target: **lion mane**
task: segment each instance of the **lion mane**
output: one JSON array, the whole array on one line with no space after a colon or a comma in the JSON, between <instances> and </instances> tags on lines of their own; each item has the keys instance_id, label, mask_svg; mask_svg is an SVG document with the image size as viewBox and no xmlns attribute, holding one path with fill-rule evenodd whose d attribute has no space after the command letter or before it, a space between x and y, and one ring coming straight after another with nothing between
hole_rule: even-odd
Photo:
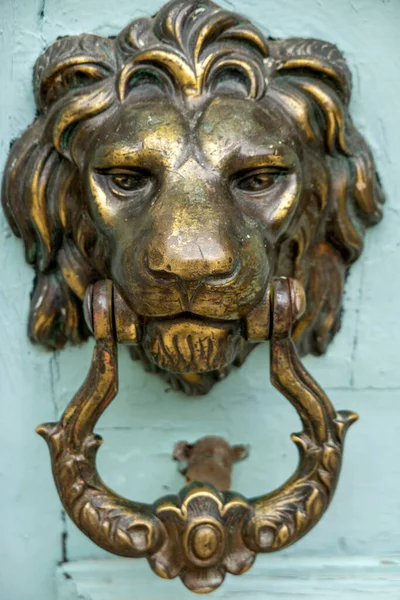
<instances>
[{"instance_id":1,"label":"lion mane","mask_svg":"<svg viewBox=\"0 0 400 600\"><path fill-rule=\"evenodd\" d=\"M344 281L349 267L362 253L365 228L380 221L383 196L370 150L351 120L348 110L351 91L351 75L343 57L334 45L313 39L266 39L250 22L207 1L174 0L161 9L155 17L135 20L114 39L90 35L72 36L59 39L40 56L34 68L34 86L37 116L34 122L12 146L4 174L2 198L8 220L15 234L23 239L26 259L37 272L29 312L29 335L31 340L51 349L62 348L68 341L77 344L90 335L83 318L82 302L87 285L109 275L107 242L95 228L83 192L80 173L90 133L125 100L132 88L151 81L182 102L195 102L217 93L217 81L232 76L245 87L248 100L261 103L265 94L273 94L304 138L304 152L323 148L321 169L327 182L325 186L315 183L315 189L291 233L281 243L276 274L297 277L306 288L307 310L294 331L300 353L322 354L339 328Z\"/></svg>"}]
</instances>

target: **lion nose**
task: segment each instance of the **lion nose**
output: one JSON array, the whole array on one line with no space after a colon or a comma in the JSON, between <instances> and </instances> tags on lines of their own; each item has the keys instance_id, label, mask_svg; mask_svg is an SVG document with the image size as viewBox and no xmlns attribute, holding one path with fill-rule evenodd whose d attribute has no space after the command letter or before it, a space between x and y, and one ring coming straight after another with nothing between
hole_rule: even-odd
<instances>
[{"instance_id":1,"label":"lion nose","mask_svg":"<svg viewBox=\"0 0 400 600\"><path fill-rule=\"evenodd\" d=\"M165 241L161 243L154 239L147 251L147 269L156 277L162 276L163 278L178 279L190 282L198 282L217 283L226 278L234 278L239 268L239 256L233 245L229 240L223 241L215 239L211 236L199 237L189 239L184 235L172 236Z\"/></svg>"}]
</instances>

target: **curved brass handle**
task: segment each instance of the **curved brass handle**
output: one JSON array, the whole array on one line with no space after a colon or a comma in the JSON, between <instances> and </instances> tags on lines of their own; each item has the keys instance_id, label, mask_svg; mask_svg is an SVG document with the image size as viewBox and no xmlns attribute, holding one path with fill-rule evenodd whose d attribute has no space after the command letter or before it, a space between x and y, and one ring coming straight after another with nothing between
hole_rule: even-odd
<instances>
[{"instance_id":1,"label":"curved brass handle","mask_svg":"<svg viewBox=\"0 0 400 600\"><path fill-rule=\"evenodd\" d=\"M137 331L134 323L130 322L117 293L113 300L113 285L108 281L96 283L89 301L89 312L96 340L91 368L84 384L70 403L59 422L41 425L37 430L46 440L50 449L54 477L60 497L69 516L88 537L107 551L126 557L146 557L155 573L164 578L180 577L189 590L201 593L212 591L222 583L226 572L238 575L245 572L253 563L257 552L271 552L288 546L306 534L318 521L328 506L339 476L344 436L349 425L358 418L354 413L345 411L336 412L326 395L303 367L290 336L300 297L292 279L277 278L272 285L271 382L295 407L303 423L303 432L291 436L301 452L299 464L293 476L278 489L264 496L248 499L234 492L221 492L209 484L196 482L186 487L177 495L165 496L151 505L134 502L121 497L108 488L98 475L96 468L96 451L103 440L92 432L96 422L117 393L117 342L137 342Z\"/></svg>"}]
</instances>

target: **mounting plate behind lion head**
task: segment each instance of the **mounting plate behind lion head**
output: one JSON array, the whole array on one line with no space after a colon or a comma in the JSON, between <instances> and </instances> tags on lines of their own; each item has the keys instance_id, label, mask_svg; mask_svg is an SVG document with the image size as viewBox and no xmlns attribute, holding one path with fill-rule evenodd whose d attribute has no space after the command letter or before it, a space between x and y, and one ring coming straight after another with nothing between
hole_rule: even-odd
<instances>
[{"instance_id":1,"label":"mounting plate behind lion head","mask_svg":"<svg viewBox=\"0 0 400 600\"><path fill-rule=\"evenodd\" d=\"M38 118L12 147L3 180L3 204L14 233L24 239L26 259L37 271L29 316L30 339L52 349L82 341L90 334L83 319L82 302L88 284L110 278L127 305L139 316L143 333L140 345L131 350L150 370L160 371L176 387L191 393L206 392L212 384L245 358L252 346L246 340L245 319L261 303L272 276L295 277L306 289L307 309L293 331L300 353L322 354L339 328L343 288L347 269L361 254L365 228L380 219L383 198L370 150L352 123L348 111L351 88L351 75L339 50L329 43L308 39L267 40L249 21L205 1L176 0L163 7L155 17L133 21L114 40L86 34L58 39L38 60L33 74Z\"/></svg>"}]
</instances>

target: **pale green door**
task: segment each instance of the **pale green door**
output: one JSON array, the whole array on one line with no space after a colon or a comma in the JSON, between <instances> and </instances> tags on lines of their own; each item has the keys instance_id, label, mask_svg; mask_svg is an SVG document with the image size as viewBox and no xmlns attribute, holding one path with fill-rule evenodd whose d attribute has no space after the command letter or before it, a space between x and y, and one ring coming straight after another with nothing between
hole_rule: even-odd
<instances>
[{"instance_id":1,"label":"pale green door","mask_svg":"<svg viewBox=\"0 0 400 600\"><path fill-rule=\"evenodd\" d=\"M229 577L214 597L240 600L305 598L400 600L400 478L398 433L400 429L400 321L398 305L400 294L400 188L398 182L400 123L400 4L399 0L220 0L220 5L248 15L266 34L275 37L316 37L336 43L344 53L354 74L352 112L357 126L372 147L387 197L383 222L367 234L366 249L348 279L342 329L324 358L306 358L305 365L328 393L337 408L354 409L361 417L348 436L340 484L333 502L320 524L302 541L280 554L259 557L251 572L239 578ZM137 600L158 599L179 600L193 597L178 580L167 582L155 577L145 561L121 560L106 554L85 538L65 516L53 485L47 447L34 432L35 426L58 416L86 375L94 342L52 354L31 345L25 333L32 273L24 261L22 244L14 238L0 213L0 256L2 267L0 293L1 357L0 361L1 417L0 485L1 489L0 596L3 600ZM123 495L147 502L180 488L184 482L171 459L171 450L178 439L195 440L206 434L222 435L233 443L251 443L250 459L235 466L233 487L251 497L274 488L294 471L298 454L288 435L300 428L295 412L268 383L268 347L259 347L243 366L201 399L191 399L173 391L121 351L119 396L100 422L99 431L107 442L99 454L99 470L108 484ZM11 143L35 117L31 82L34 60L57 36L86 32L112 36L133 18L152 15L162 4L161 0L118 0L0 0L0 128L1 134L0 161L3 166Z\"/></svg>"}]
</instances>

